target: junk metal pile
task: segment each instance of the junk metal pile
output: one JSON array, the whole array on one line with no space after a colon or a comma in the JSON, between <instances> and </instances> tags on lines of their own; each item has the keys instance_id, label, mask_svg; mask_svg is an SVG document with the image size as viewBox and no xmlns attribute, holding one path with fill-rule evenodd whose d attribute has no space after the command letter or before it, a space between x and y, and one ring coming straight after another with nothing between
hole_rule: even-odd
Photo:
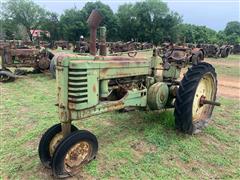
<instances>
[{"instance_id":1,"label":"junk metal pile","mask_svg":"<svg viewBox=\"0 0 240 180\"><path fill-rule=\"evenodd\" d=\"M48 70L50 70L53 78L55 78L55 59L60 55L55 50L59 48L63 50L70 50L74 53L78 53L82 55L86 55L90 53L90 40L86 42L82 35L77 42L70 42L62 40L49 43L45 41L39 41L35 47L33 42L29 41L18 41L14 40L8 41L0 41L0 54L1 58L0 65L0 82L9 82L13 80L20 75L27 74L23 71L18 68L27 68L31 67L35 70L32 72L42 72ZM154 48L159 56L163 56L170 59L174 56L175 59L180 58L185 58L185 61L189 64L197 64L205 59L203 57L226 58L230 54L240 54L240 45L225 45L219 46L215 44L191 44L177 45L170 43L164 43L159 46L155 46L151 43L143 42L145 43L136 42L132 41L126 42L119 41L117 42L104 42L105 46L107 47L106 52L109 55L120 56L124 53L128 54L129 57L133 57L137 55L138 52L147 51L152 51ZM96 51L99 52L101 44L101 40L98 42L96 39ZM11 68L17 68L15 72L11 72ZM56 58L53 58L55 54Z\"/></svg>"}]
</instances>

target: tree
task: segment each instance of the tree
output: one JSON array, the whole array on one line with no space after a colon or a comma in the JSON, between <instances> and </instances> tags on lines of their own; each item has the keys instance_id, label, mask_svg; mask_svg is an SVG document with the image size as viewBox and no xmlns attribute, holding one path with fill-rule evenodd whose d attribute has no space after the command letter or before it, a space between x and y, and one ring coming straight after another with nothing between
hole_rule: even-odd
<instances>
[{"instance_id":1,"label":"tree","mask_svg":"<svg viewBox=\"0 0 240 180\"><path fill-rule=\"evenodd\" d=\"M4 3L3 2L2 10L2 14L1 14L5 22L10 21L14 24L17 25L21 25L25 27L27 31L29 37L32 42L32 35L30 30L39 28L46 14L46 11L38 5L33 2L34 1L28 0L9 0Z\"/></svg>"},{"instance_id":2,"label":"tree","mask_svg":"<svg viewBox=\"0 0 240 180\"><path fill-rule=\"evenodd\" d=\"M180 24L178 27L179 31L178 32L178 42L191 43L216 43L217 41L217 32L211 29L206 27L207 26L200 26L189 24Z\"/></svg>"},{"instance_id":3,"label":"tree","mask_svg":"<svg viewBox=\"0 0 240 180\"><path fill-rule=\"evenodd\" d=\"M42 21L41 25L39 26L41 26L41 30L45 30L50 32L50 39L53 40L58 40L60 37L60 22L58 18L58 15L56 13L48 12L47 11L46 15Z\"/></svg>"},{"instance_id":4,"label":"tree","mask_svg":"<svg viewBox=\"0 0 240 180\"><path fill-rule=\"evenodd\" d=\"M240 36L240 22L236 21L230 21L232 22L228 22L224 30L224 32L227 36L235 34L239 36Z\"/></svg>"},{"instance_id":5,"label":"tree","mask_svg":"<svg viewBox=\"0 0 240 180\"><path fill-rule=\"evenodd\" d=\"M107 5L99 1L95 2L87 2L83 8L81 9L83 17L85 20L86 21L93 9L97 9L101 14L103 17L103 19L100 25L101 26L106 26L107 30L107 36L108 40L113 40L117 39L117 21L116 17L111 8Z\"/></svg>"},{"instance_id":6,"label":"tree","mask_svg":"<svg viewBox=\"0 0 240 180\"><path fill-rule=\"evenodd\" d=\"M232 22L228 22L224 30L225 36L226 36L226 40L228 44L239 44L240 42L240 22L236 21L230 21Z\"/></svg>"},{"instance_id":7,"label":"tree","mask_svg":"<svg viewBox=\"0 0 240 180\"><path fill-rule=\"evenodd\" d=\"M134 11L134 5L132 4L123 4L125 5L121 5L118 9L117 16L117 23L119 28L118 29L118 33L119 39L126 41L133 39L137 39L138 38L137 31L138 26L136 18L136 14Z\"/></svg>"},{"instance_id":8,"label":"tree","mask_svg":"<svg viewBox=\"0 0 240 180\"><path fill-rule=\"evenodd\" d=\"M147 0L145 1L138 2L134 4L125 4L119 7L117 14L120 32L119 33L121 38L125 40L131 40L132 38L136 39L140 41L145 41L152 42L155 44L168 40L169 41L174 41L176 38L176 30L177 25L181 22L181 17L176 13L171 12L165 3L160 0Z\"/></svg>"},{"instance_id":9,"label":"tree","mask_svg":"<svg viewBox=\"0 0 240 180\"><path fill-rule=\"evenodd\" d=\"M63 15L61 15L60 20L60 35L63 39L71 41L75 41L79 40L80 35L82 35L86 36L87 34L87 27L86 20L83 16L83 15L82 11L76 9L76 7L71 9L65 10Z\"/></svg>"}]
</instances>

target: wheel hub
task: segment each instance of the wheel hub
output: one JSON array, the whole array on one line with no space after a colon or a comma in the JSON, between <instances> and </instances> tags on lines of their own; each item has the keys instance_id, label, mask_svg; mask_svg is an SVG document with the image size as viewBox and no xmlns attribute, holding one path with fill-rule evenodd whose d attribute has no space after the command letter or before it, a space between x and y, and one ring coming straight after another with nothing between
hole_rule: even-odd
<instances>
[{"instance_id":1,"label":"wheel hub","mask_svg":"<svg viewBox=\"0 0 240 180\"><path fill-rule=\"evenodd\" d=\"M72 172L73 171L88 159L91 153L91 147L89 143L85 141L83 141L76 144L69 150L64 159L64 162L65 168L68 172Z\"/></svg>"},{"instance_id":2,"label":"wheel hub","mask_svg":"<svg viewBox=\"0 0 240 180\"><path fill-rule=\"evenodd\" d=\"M203 102L207 100L212 101L214 101L214 91L216 90L216 86L214 80L214 79L211 73L206 73L199 82L198 86L196 90L194 98L193 103L192 111L193 121L197 121L208 118L209 114L208 112L209 112L210 105Z\"/></svg>"}]
</instances>

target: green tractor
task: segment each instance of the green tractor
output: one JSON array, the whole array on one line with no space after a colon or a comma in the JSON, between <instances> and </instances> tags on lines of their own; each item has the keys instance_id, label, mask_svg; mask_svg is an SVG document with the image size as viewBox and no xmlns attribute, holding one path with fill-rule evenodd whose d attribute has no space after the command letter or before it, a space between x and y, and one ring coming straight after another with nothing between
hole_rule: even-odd
<instances>
[{"instance_id":1,"label":"green tractor","mask_svg":"<svg viewBox=\"0 0 240 180\"><path fill-rule=\"evenodd\" d=\"M87 21L91 29L90 34L90 55L84 56L73 54L63 54L56 59L56 67L58 98L58 108L60 123L53 126L44 133L39 144L39 154L42 164L46 167L51 168L55 177L61 178L71 176L79 172L80 167L94 159L96 157L98 149L98 142L96 136L92 133L86 130L79 130L72 122L107 112L123 109L127 107L135 107L140 109L153 110L158 110L170 108L175 108L174 113L175 117L176 129L184 133L192 134L200 132L208 123L213 111L214 105L221 105L216 102L217 84L217 80L215 70L212 65L202 62L197 65L193 65L186 73L181 81L178 80L180 76L181 69L187 66L184 58L172 59L169 62L168 58L158 56L156 50L153 50L153 56L149 59L131 57L105 56L106 51L104 43L100 45L100 55L96 57L96 30L101 20L101 16L99 12L94 10ZM104 39L106 28L100 28L100 39Z\"/></svg>"}]
</instances>

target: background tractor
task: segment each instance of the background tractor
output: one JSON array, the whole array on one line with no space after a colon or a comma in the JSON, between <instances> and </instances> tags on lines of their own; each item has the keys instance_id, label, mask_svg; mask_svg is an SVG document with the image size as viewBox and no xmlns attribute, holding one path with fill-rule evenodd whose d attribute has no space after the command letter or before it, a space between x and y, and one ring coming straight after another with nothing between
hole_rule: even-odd
<instances>
[{"instance_id":1,"label":"background tractor","mask_svg":"<svg viewBox=\"0 0 240 180\"><path fill-rule=\"evenodd\" d=\"M0 47L0 55L1 59L0 64L0 82L7 82L12 81L14 80L16 76L11 71L9 68L32 68L37 72L41 72L49 69L51 61L51 60L54 56L54 54L44 48L38 49L40 48L31 48L23 46L20 47L12 46L9 44L1 44Z\"/></svg>"},{"instance_id":2,"label":"background tractor","mask_svg":"<svg viewBox=\"0 0 240 180\"><path fill-rule=\"evenodd\" d=\"M157 55L157 51L153 49L153 55L150 59L130 57L110 56L105 56L106 50L106 45L103 40L100 45L100 55L96 57L96 30L101 21L102 17L98 11L93 10L87 21L90 28L90 55L84 56L73 54L63 54L57 57L56 62L58 101L57 105L59 114L60 123L53 126L44 133L39 144L39 154L41 161L45 167L51 168L55 177L61 178L76 174L80 169L81 166L87 163L96 157L98 149L98 142L96 136L92 133L86 130L79 130L71 122L104 113L129 107L133 107L146 110L161 110L169 108L175 108L174 112L176 128L180 131L185 133L192 134L200 132L208 123L215 105L220 105L216 102L217 84L217 79L215 71L212 65L202 62L192 66L186 73L181 81L179 80L181 69L187 66L187 64L185 56L177 58L162 58ZM100 39L104 39L106 34L104 27L100 31Z\"/></svg>"}]
</instances>

